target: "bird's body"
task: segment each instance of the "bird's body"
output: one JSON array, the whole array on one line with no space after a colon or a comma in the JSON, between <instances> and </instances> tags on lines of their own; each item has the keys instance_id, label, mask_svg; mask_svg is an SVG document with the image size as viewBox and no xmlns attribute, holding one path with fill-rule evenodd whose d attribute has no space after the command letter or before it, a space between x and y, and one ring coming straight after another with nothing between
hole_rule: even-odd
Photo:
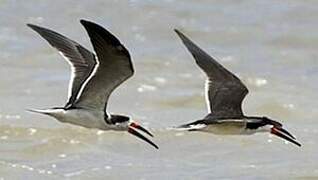
<instances>
[{"instance_id":1,"label":"bird's body","mask_svg":"<svg viewBox=\"0 0 318 180\"><path fill-rule=\"evenodd\" d=\"M68 123L89 128L105 130L127 131L136 136L149 143L156 148L159 148L155 144L139 133L136 129L144 132L151 136L152 134L135 122L128 116L111 114L106 111L108 100L112 92L121 84L133 75L134 71L129 52L114 35L102 27L90 21L80 20L81 23L87 31L94 49L95 53L91 52L76 42L56 32L45 28L30 24L27 25L40 34L43 38L47 40L50 45L57 49L62 56L69 62L72 70L68 94L68 100L64 107L59 107L42 110L30 110L30 111L48 115L64 123Z\"/></svg>"},{"instance_id":2,"label":"bird's body","mask_svg":"<svg viewBox=\"0 0 318 180\"><path fill-rule=\"evenodd\" d=\"M49 108L51 109L41 110L29 110L31 111L49 115L55 118L59 121L65 123L81 126L88 128L104 130L116 130L113 126L113 125L107 123L104 119L104 113L99 111L95 111L83 109L74 109L54 108Z\"/></svg>"},{"instance_id":3,"label":"bird's body","mask_svg":"<svg viewBox=\"0 0 318 180\"><path fill-rule=\"evenodd\" d=\"M222 135L238 135L250 133L254 133L251 131L246 131L246 121L243 119L238 120L236 119L227 119L224 121L220 121L213 123L205 125L206 126L202 128L201 131L208 132L215 134Z\"/></svg>"},{"instance_id":4,"label":"bird's body","mask_svg":"<svg viewBox=\"0 0 318 180\"><path fill-rule=\"evenodd\" d=\"M220 135L250 135L259 132L268 132L272 126L273 125L267 124L263 126L262 126L260 122L259 121L261 120L254 117L243 117L243 118L221 119L211 119L205 118L207 119L197 121L189 124L183 125L184 128L191 127L189 130L194 131L197 131L196 130L215 134ZM254 124L259 124L260 127Z\"/></svg>"},{"instance_id":5,"label":"bird's body","mask_svg":"<svg viewBox=\"0 0 318 180\"><path fill-rule=\"evenodd\" d=\"M204 72L207 76L205 87L205 96L209 114L200 120L179 126L179 128L185 129L191 131L199 131L222 135L248 135L260 132L269 132L297 145L301 146L289 132L282 128L282 124L267 117L244 116L242 109L242 103L245 97L248 93L248 89L241 81L241 80L225 68L188 38L184 34L177 30L175 30L182 41L194 58L197 64Z\"/></svg>"}]
</instances>

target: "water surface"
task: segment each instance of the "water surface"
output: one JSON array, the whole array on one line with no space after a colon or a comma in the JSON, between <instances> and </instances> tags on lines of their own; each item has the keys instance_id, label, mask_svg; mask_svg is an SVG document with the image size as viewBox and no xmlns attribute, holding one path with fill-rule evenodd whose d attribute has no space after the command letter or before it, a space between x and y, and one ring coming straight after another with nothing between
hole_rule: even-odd
<instances>
[{"instance_id":1,"label":"water surface","mask_svg":"<svg viewBox=\"0 0 318 180\"><path fill-rule=\"evenodd\" d=\"M178 1L172 0L145 1L137 0L115 0L75 1L67 0L45 1L18 1L0 0L0 144L0 179L174 179L318 179L317 109L318 43L318 1L275 1L229 0L225 1L197 0ZM56 106L63 106L66 101L69 76L69 65L42 38L25 26L26 23L33 23L53 29L77 41L86 47L92 49L85 31L78 22L82 18L94 21L104 26L116 35L131 52L136 72L134 77L130 79L114 92L110 99L109 108L111 112L127 114L151 129L156 136L154 140L160 147L159 151L126 133L116 132L102 132L60 123L51 118L26 112L25 108L42 108ZM266 115L283 123L287 129L297 136L303 147L299 148L280 139L263 134L251 136L218 136L210 134L176 132L166 128L201 118L206 114L203 89L205 77L174 32L173 28L178 28L190 37L229 69L240 77L247 86L250 92L244 102L244 113L251 115Z\"/></svg>"}]
</instances>

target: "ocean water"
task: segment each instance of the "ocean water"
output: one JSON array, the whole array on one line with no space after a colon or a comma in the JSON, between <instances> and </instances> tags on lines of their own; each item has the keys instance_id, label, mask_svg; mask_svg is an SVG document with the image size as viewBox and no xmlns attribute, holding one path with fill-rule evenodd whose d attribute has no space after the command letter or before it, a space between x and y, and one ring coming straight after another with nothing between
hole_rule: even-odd
<instances>
[{"instance_id":1,"label":"ocean water","mask_svg":"<svg viewBox=\"0 0 318 180\"><path fill-rule=\"evenodd\" d=\"M23 179L208 179L301 179L309 180L318 179L318 121L317 83L318 69L318 35L317 30L318 2L311 0L302 1L290 0L275 1L229 0L224 1L208 0L188 0L184 1L170 0L101 0L87 1L81 0L29 1L0 0L0 175L0 180ZM84 29L78 22L82 18L96 22L105 27L118 37L131 53L136 74L113 93L108 106L110 112L126 114L150 129L155 135L154 142L160 146L159 151L125 132L103 132L60 123L49 117L29 113L24 109L63 106L66 101L70 70L63 58L38 35L24 24L32 23L55 30L91 49L91 45ZM203 89L205 76L195 64L194 60L173 31L174 27L181 30L228 69L240 77L249 89L249 93L244 101L243 108L246 115L265 115L282 122L285 128L294 134L303 146L299 148L280 139L266 134L258 134L251 136L219 136L211 134L182 132L171 130L170 127L202 118L208 113L205 106Z\"/></svg>"}]
</instances>

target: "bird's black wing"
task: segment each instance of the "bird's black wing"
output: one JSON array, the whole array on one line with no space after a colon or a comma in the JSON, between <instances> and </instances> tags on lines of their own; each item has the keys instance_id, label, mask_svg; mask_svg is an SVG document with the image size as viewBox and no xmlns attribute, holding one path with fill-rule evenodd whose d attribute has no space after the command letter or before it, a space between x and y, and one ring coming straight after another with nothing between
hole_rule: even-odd
<instances>
[{"instance_id":1,"label":"bird's black wing","mask_svg":"<svg viewBox=\"0 0 318 180\"><path fill-rule=\"evenodd\" d=\"M206 93L206 100L208 109L210 114L215 117L239 117L244 115L241 108L242 102L248 92L248 90L244 84L233 74L226 69L213 58L206 53L193 42L182 33L177 30L175 30L181 39L184 44L193 56L200 68L205 72L208 77L206 83L205 89Z\"/></svg>"},{"instance_id":2,"label":"bird's black wing","mask_svg":"<svg viewBox=\"0 0 318 180\"><path fill-rule=\"evenodd\" d=\"M38 33L45 39L46 39L49 44L58 50L63 57L67 60L71 67L71 76L69 84L68 101L64 107L68 107L72 105L76 99L81 88L85 81L89 77L93 70L96 64L96 59L94 54L76 42L58 33L48 29L36 25L30 24L26 24L31 28Z\"/></svg>"},{"instance_id":3,"label":"bird's black wing","mask_svg":"<svg viewBox=\"0 0 318 180\"><path fill-rule=\"evenodd\" d=\"M120 42L117 38L108 31L102 27L94 23L84 20L80 20L81 24L85 27L97 56L98 62L98 66L83 89L81 94L75 104L76 107L90 108L96 110L106 110L107 102L109 97L113 90L117 87L127 79L132 76L134 72L129 52Z\"/></svg>"}]
</instances>

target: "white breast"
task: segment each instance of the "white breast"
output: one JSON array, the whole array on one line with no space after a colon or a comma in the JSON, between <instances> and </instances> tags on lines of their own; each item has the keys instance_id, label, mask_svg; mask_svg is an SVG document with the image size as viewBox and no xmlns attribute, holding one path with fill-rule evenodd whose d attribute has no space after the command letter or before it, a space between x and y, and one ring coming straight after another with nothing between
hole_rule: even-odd
<instances>
[{"instance_id":1,"label":"white breast","mask_svg":"<svg viewBox=\"0 0 318 180\"><path fill-rule=\"evenodd\" d=\"M107 126L106 122L104 120L104 113L102 112L92 111L88 111L84 109L72 109L63 112L63 115L60 115L57 119L62 122L69 123L81 126L88 128L92 128L106 130L108 129Z\"/></svg>"},{"instance_id":2,"label":"white breast","mask_svg":"<svg viewBox=\"0 0 318 180\"><path fill-rule=\"evenodd\" d=\"M231 119L228 119L224 120L223 122L223 120L218 123L206 125L204 128L200 129L200 131L208 132L210 133L222 135L232 135L247 134L254 133L252 132L247 132L246 129L246 122L243 120Z\"/></svg>"}]
</instances>

